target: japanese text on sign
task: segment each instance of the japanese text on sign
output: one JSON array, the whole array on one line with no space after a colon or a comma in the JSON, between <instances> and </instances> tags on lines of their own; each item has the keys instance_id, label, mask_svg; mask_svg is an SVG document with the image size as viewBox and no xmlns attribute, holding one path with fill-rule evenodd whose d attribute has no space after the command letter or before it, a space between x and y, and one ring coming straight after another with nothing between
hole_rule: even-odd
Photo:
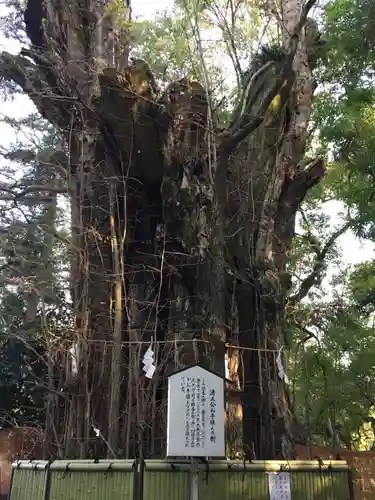
<instances>
[{"instance_id":1,"label":"japanese text on sign","mask_svg":"<svg viewBox=\"0 0 375 500\"><path fill-rule=\"evenodd\" d=\"M215 429L216 425L216 421L215 417L216 413L216 397L215 390L211 388L210 393L210 442L215 443L216 441L216 433Z\"/></svg>"},{"instance_id":2,"label":"japanese text on sign","mask_svg":"<svg viewBox=\"0 0 375 500\"><path fill-rule=\"evenodd\" d=\"M185 428L184 433L185 443L185 447L198 448L204 446L206 437L205 429L206 427L206 389L207 391L205 380L198 377L196 379L192 377L181 377L181 390L185 397L184 403L185 409ZM213 423L211 427L214 438L212 441L216 442L215 430L212 426L216 425L213 416ZM212 399L215 404L216 407L216 402Z\"/></svg>"},{"instance_id":3,"label":"japanese text on sign","mask_svg":"<svg viewBox=\"0 0 375 500\"><path fill-rule=\"evenodd\" d=\"M283 472L281 473L271 473L268 475L269 481L269 488L270 500L291 500L290 475L288 472Z\"/></svg>"},{"instance_id":4,"label":"japanese text on sign","mask_svg":"<svg viewBox=\"0 0 375 500\"><path fill-rule=\"evenodd\" d=\"M171 376L169 382L168 417L168 433L167 452L169 456L225 456L224 435L224 384L222 378L197 366L196 366ZM182 421L184 426L181 433Z\"/></svg>"}]
</instances>

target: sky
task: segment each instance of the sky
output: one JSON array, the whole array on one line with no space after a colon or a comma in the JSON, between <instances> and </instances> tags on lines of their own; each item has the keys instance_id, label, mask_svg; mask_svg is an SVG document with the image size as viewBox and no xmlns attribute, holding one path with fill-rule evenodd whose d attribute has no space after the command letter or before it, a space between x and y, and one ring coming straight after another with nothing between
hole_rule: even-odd
<instances>
[{"instance_id":1,"label":"sky","mask_svg":"<svg viewBox=\"0 0 375 500\"><path fill-rule=\"evenodd\" d=\"M159 11L163 11L163 10L171 8L173 5L173 0L133 0L132 2L134 14L142 17L149 18Z\"/></svg>"},{"instance_id":2,"label":"sky","mask_svg":"<svg viewBox=\"0 0 375 500\"><path fill-rule=\"evenodd\" d=\"M7 124L1 123L1 120L5 117L10 117L18 118L26 115L33 110L33 106L30 100L25 96L20 96L12 102L0 102L0 147L6 147L24 137L24 132L21 130L16 130ZM339 239L339 241L344 261L349 265L353 265L365 260L374 258L374 254L375 246L370 241L361 241L350 232L348 232ZM133 0L133 17L152 18L155 14L173 6L173 0ZM339 214L344 212L344 205L339 202L330 202L321 208L330 215L332 222L332 226L338 227L343 219ZM15 53L19 51L19 46L16 42L8 40L0 33L0 49ZM0 16L5 15L4 6L0 5ZM334 268L329 269L329 275L335 272Z\"/></svg>"}]
</instances>

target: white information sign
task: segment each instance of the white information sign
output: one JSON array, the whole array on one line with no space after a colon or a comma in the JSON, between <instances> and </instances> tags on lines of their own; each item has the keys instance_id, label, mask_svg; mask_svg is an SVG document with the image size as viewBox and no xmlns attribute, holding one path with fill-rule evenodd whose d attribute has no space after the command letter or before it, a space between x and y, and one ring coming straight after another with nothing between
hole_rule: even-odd
<instances>
[{"instance_id":1,"label":"white information sign","mask_svg":"<svg viewBox=\"0 0 375 500\"><path fill-rule=\"evenodd\" d=\"M224 379L197 365L169 376L168 384L168 413L167 436L167 456L186 457L225 457L225 450L224 425L225 421L224 398Z\"/></svg>"},{"instance_id":2,"label":"white information sign","mask_svg":"<svg viewBox=\"0 0 375 500\"><path fill-rule=\"evenodd\" d=\"M269 479L269 492L270 500L291 500L290 475L288 472L281 472L279 473L269 473L268 477Z\"/></svg>"}]
</instances>

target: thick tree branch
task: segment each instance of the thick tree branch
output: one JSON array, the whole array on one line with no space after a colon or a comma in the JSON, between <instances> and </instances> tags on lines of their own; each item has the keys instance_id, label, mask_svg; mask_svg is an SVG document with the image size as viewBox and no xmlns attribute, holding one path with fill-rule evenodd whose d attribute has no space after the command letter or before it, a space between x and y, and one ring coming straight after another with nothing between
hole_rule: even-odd
<instances>
[{"instance_id":1,"label":"thick tree branch","mask_svg":"<svg viewBox=\"0 0 375 500\"><path fill-rule=\"evenodd\" d=\"M268 63L258 70L256 74L250 79L242 93L240 104L241 114L231 121L231 125L222 135L221 149L227 154L231 154L236 145L257 129L263 122L268 107L279 92L284 84L288 86L293 83L295 76L292 66L297 49L301 30L305 23L309 12L317 0L308 0L304 6L301 15L290 36L286 57L279 75L274 77L275 81L270 86L268 90L265 89L265 94L257 111L255 116L251 117L250 113L246 112L251 108L253 94L252 90L255 83L264 73L267 78L267 71L270 66L274 65L277 67L276 63ZM264 77L264 85L268 82ZM235 115L238 114L236 109Z\"/></svg>"},{"instance_id":2,"label":"thick tree branch","mask_svg":"<svg viewBox=\"0 0 375 500\"><path fill-rule=\"evenodd\" d=\"M297 49L300 33L305 23L306 23L307 17L310 11L315 4L317 0L308 0L303 7L301 15L299 20L291 34L290 41L290 46L289 55L293 60L295 52ZM292 55L293 50L294 54Z\"/></svg>"},{"instance_id":3,"label":"thick tree branch","mask_svg":"<svg viewBox=\"0 0 375 500\"><path fill-rule=\"evenodd\" d=\"M0 78L4 79L8 81L13 81L22 88L25 93L30 94L34 91L33 81L35 78L34 72L36 71L36 67L27 59L19 55L15 56L7 52L2 52L0 59Z\"/></svg>"},{"instance_id":4,"label":"thick tree branch","mask_svg":"<svg viewBox=\"0 0 375 500\"><path fill-rule=\"evenodd\" d=\"M12 186L8 185L0 184L0 190L14 195L16 199L24 196L30 193L41 191L47 191L51 193L66 193L66 189L59 186L51 185L31 185L24 187L21 191L17 192L13 191L18 187L16 184Z\"/></svg>"},{"instance_id":5,"label":"thick tree branch","mask_svg":"<svg viewBox=\"0 0 375 500\"><path fill-rule=\"evenodd\" d=\"M296 170L298 170L293 179L286 178L280 195L278 200L277 213L275 220L275 232L276 238L288 247L291 243L292 239L295 234L295 218L297 211L304 199L308 191L314 186L319 183L324 176L325 172L325 166L322 158L317 158L306 166L299 165Z\"/></svg>"},{"instance_id":6,"label":"thick tree branch","mask_svg":"<svg viewBox=\"0 0 375 500\"><path fill-rule=\"evenodd\" d=\"M319 183L325 173L325 167L323 158L318 158L310 163L305 169L299 171L294 178L285 189L280 201L290 207L293 212L296 212L300 204L301 204L307 193L312 187Z\"/></svg>"},{"instance_id":7,"label":"thick tree branch","mask_svg":"<svg viewBox=\"0 0 375 500\"><path fill-rule=\"evenodd\" d=\"M0 56L0 77L8 81L12 81L19 85L22 89L31 99L42 116L51 123L55 124L60 127L66 127L70 122L71 118L71 114L67 105L67 101L72 102L72 97L66 98L61 95L56 94L51 88L48 82L43 80L43 73L39 67L33 63L27 58L20 55L15 56L7 52L2 52Z\"/></svg>"},{"instance_id":8,"label":"thick tree branch","mask_svg":"<svg viewBox=\"0 0 375 500\"><path fill-rule=\"evenodd\" d=\"M319 240L313 235L311 230L311 226L302 208L300 208L300 213L303 221L307 229L307 234L301 235L300 236L305 239L309 241L310 245L314 248L315 253L319 250L320 246L319 245Z\"/></svg>"},{"instance_id":9,"label":"thick tree branch","mask_svg":"<svg viewBox=\"0 0 375 500\"><path fill-rule=\"evenodd\" d=\"M264 74L270 69L275 66L275 61L269 61L259 69L251 76L247 77L244 88L242 92L242 97L233 113L232 118L226 131L225 131L227 135L233 134L235 132L245 124L246 119L246 115L250 114L252 110L251 105L254 100L252 94L254 94L253 89L255 82L261 78L264 78ZM263 90L264 82L262 82L260 90L264 91Z\"/></svg>"},{"instance_id":10,"label":"thick tree branch","mask_svg":"<svg viewBox=\"0 0 375 500\"><path fill-rule=\"evenodd\" d=\"M43 73L43 78L48 84L50 88L54 89L57 94L60 86L59 77L56 68L60 66L57 60L52 61L44 56L40 53L33 50L22 48L19 56L23 56L32 60L39 69L42 75ZM54 58L55 60L56 56L55 54Z\"/></svg>"},{"instance_id":11,"label":"thick tree branch","mask_svg":"<svg viewBox=\"0 0 375 500\"><path fill-rule=\"evenodd\" d=\"M261 101L257 115L248 122L239 118L237 125L235 123L233 129L223 133L221 147L227 154L231 153L239 142L240 142L257 129L263 122L266 113L272 101L280 90L284 80L281 75L281 77L275 79L274 83ZM247 102L244 106L248 106Z\"/></svg>"},{"instance_id":12,"label":"thick tree branch","mask_svg":"<svg viewBox=\"0 0 375 500\"><path fill-rule=\"evenodd\" d=\"M321 341L316 333L310 330L300 323L300 322L294 320L293 319L292 324L304 333L307 335L297 342L298 346L299 345L303 344L308 341L312 339L316 341L319 346L321 342Z\"/></svg>"},{"instance_id":13,"label":"thick tree branch","mask_svg":"<svg viewBox=\"0 0 375 500\"><path fill-rule=\"evenodd\" d=\"M19 149L12 151L3 153L2 156L6 159L12 161L28 164L35 160L37 156L37 155L36 151L32 150L24 149Z\"/></svg>"},{"instance_id":14,"label":"thick tree branch","mask_svg":"<svg viewBox=\"0 0 375 500\"><path fill-rule=\"evenodd\" d=\"M315 262L313 268L311 272L303 281L298 292L289 298L288 303L290 305L294 305L301 301L302 299L306 297L310 290L314 285L319 285L322 280L322 272L324 265L324 261L328 253L331 249L339 237L343 235L347 231L351 225L351 221L347 222L340 228L332 234L325 244L321 249L317 251L316 256Z\"/></svg>"},{"instance_id":15,"label":"thick tree branch","mask_svg":"<svg viewBox=\"0 0 375 500\"><path fill-rule=\"evenodd\" d=\"M356 386L359 390L362 396L369 402L371 406L375 406L375 402L374 398L372 398L364 388L362 384L360 384L358 380L355 380L355 384ZM369 418L371 418L370 416Z\"/></svg>"},{"instance_id":16,"label":"thick tree branch","mask_svg":"<svg viewBox=\"0 0 375 500\"><path fill-rule=\"evenodd\" d=\"M4 152L2 155L5 159L26 164L37 161L45 168L51 168L57 171L64 179L68 171L68 159L65 153L61 150L51 152L47 152L43 151L41 155L35 150L22 149L19 149L8 152Z\"/></svg>"},{"instance_id":17,"label":"thick tree branch","mask_svg":"<svg viewBox=\"0 0 375 500\"><path fill-rule=\"evenodd\" d=\"M314 250L315 254L318 250L319 252L319 242L318 240L314 235L310 234L297 234L296 232L295 236L297 236L309 242L309 243Z\"/></svg>"}]
</instances>

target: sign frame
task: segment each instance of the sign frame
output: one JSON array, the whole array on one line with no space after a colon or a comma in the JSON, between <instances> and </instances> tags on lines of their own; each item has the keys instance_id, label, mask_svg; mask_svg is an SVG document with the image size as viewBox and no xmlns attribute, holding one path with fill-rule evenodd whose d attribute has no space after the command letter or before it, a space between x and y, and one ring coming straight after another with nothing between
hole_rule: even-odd
<instances>
[{"instance_id":1,"label":"sign frame","mask_svg":"<svg viewBox=\"0 0 375 500\"><path fill-rule=\"evenodd\" d=\"M225 382L233 383L224 377L200 365L196 364L174 372L168 376L168 412L167 435L167 457L225 457Z\"/></svg>"}]
</instances>

